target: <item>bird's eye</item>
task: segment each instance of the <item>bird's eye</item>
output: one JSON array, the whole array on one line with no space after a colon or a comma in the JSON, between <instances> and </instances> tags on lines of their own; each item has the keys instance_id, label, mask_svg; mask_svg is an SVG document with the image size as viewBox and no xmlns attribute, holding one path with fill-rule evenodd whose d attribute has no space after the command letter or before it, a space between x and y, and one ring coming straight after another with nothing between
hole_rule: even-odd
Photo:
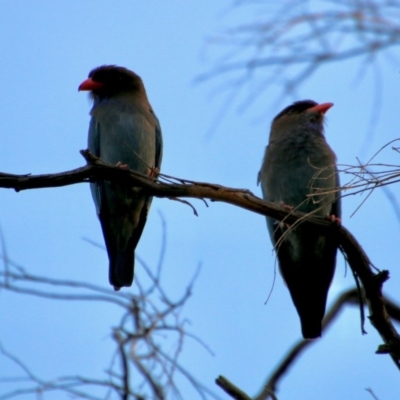
<instances>
[{"instance_id":1,"label":"bird's eye","mask_svg":"<svg viewBox=\"0 0 400 400\"><path fill-rule=\"evenodd\" d=\"M318 117L316 116L311 116L310 118L310 122L313 123L314 123L318 122Z\"/></svg>"}]
</instances>

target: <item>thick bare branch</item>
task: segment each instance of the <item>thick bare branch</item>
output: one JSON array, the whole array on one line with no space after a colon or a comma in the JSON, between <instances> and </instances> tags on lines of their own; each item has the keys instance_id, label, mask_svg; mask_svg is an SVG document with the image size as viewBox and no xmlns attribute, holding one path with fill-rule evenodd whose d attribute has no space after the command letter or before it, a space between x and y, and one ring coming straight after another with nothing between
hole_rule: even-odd
<instances>
[{"instance_id":1,"label":"thick bare branch","mask_svg":"<svg viewBox=\"0 0 400 400\"><path fill-rule=\"evenodd\" d=\"M384 341L384 345L379 348L378 353L389 353L400 369L400 338L393 325L386 310L382 294L382 285L389 277L389 272L384 270L377 273L373 273L371 262L361 246L350 232L345 228L322 218L307 216L301 213L288 211L276 205L262 200L247 190L230 188L215 184L197 182L160 175L158 180L131 171L106 164L86 150L81 152L88 162L87 166L63 173L33 176L29 175L15 175L0 173L0 187L20 190L56 187L102 179L136 187L137 193L152 195L162 198L187 198L208 199L228 203L265 216L269 216L279 220L284 220L288 223L294 223L301 219L303 224L311 224L319 229L335 229L338 235L340 248L356 276L361 280L366 296L369 309L371 322L378 331ZM171 183L165 183L161 181L165 176Z\"/></svg>"},{"instance_id":2,"label":"thick bare branch","mask_svg":"<svg viewBox=\"0 0 400 400\"><path fill-rule=\"evenodd\" d=\"M293 346L279 364L266 381L259 393L253 400L266 400L272 398L271 394L277 391L278 387L278 383L282 380L294 363L309 347L317 342L313 341L302 339ZM357 287L346 291L341 294L330 308L324 318L322 326L324 332L328 329L347 305L359 305L360 298ZM385 298L384 300L388 312L391 318L399 322L400 308L395 303ZM363 300L362 308L365 303L365 296L361 296Z\"/></svg>"},{"instance_id":3,"label":"thick bare branch","mask_svg":"<svg viewBox=\"0 0 400 400\"><path fill-rule=\"evenodd\" d=\"M230 397L236 400L251 400L251 397L250 397L240 389L223 376L219 376L215 381L217 385L223 389L226 393L230 395Z\"/></svg>"}]
</instances>

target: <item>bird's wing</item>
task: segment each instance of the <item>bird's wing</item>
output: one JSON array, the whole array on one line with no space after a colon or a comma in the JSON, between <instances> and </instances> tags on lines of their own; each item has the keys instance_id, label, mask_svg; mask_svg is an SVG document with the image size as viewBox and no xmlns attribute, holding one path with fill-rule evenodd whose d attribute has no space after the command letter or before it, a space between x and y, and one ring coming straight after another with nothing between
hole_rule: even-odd
<instances>
[{"instance_id":1,"label":"bird's wing","mask_svg":"<svg viewBox=\"0 0 400 400\"><path fill-rule=\"evenodd\" d=\"M156 168L160 168L162 159L163 151L163 146L162 133L159 121L157 117L151 109L152 114L154 117L156 123L155 126L155 146L156 150L155 157L155 165L154 165Z\"/></svg>"},{"instance_id":2,"label":"bird's wing","mask_svg":"<svg viewBox=\"0 0 400 400\"><path fill-rule=\"evenodd\" d=\"M96 118L91 118L89 127L88 140L88 148L92 154L93 154L97 157L101 157L100 152L100 126L95 119ZM90 187L93 199L95 204L97 215L101 214L100 213L101 201L101 185L94 183L90 183Z\"/></svg>"},{"instance_id":3,"label":"bird's wing","mask_svg":"<svg viewBox=\"0 0 400 400\"><path fill-rule=\"evenodd\" d=\"M332 207L331 214L334 215L339 218L341 217L341 203L340 192L336 192L338 193L335 193L335 200L332 205ZM336 166L335 167L335 188L340 188L340 180L338 170Z\"/></svg>"},{"instance_id":4,"label":"bird's wing","mask_svg":"<svg viewBox=\"0 0 400 400\"><path fill-rule=\"evenodd\" d=\"M279 239L282 234L282 232L279 226L279 221L276 220L270 217L266 217L267 225L272 244L275 245ZM268 193L267 185L265 181L267 179L266 176L265 165L263 162L262 169L258 172L257 179L257 184L261 184L261 188L263 196L263 199L270 202L275 199L271 199L270 193ZM267 145L266 151L269 149Z\"/></svg>"},{"instance_id":5,"label":"bird's wing","mask_svg":"<svg viewBox=\"0 0 400 400\"><path fill-rule=\"evenodd\" d=\"M110 282L116 287L129 286L133 279L134 251L141 237L146 221L152 198L151 196L141 196L136 194L132 188L105 181L98 181L92 185L92 193L97 207L110 261ZM125 164L132 170L148 175L153 167L159 168L161 162L162 148L161 130L157 119L150 113L144 113L141 109L137 108L126 113L123 109L120 113L99 112L92 117L98 119L97 123L93 121L89 135L89 143L100 158L112 164L120 163Z\"/></svg>"}]
</instances>

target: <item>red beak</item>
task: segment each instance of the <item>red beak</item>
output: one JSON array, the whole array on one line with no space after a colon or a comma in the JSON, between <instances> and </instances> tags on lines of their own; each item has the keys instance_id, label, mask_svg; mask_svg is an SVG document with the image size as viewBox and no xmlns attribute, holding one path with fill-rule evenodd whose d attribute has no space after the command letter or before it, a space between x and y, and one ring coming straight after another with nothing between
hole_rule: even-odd
<instances>
[{"instance_id":1,"label":"red beak","mask_svg":"<svg viewBox=\"0 0 400 400\"><path fill-rule=\"evenodd\" d=\"M324 114L335 104L331 103L322 103L305 110L308 112L319 112L323 114Z\"/></svg>"},{"instance_id":2,"label":"red beak","mask_svg":"<svg viewBox=\"0 0 400 400\"><path fill-rule=\"evenodd\" d=\"M90 78L88 78L79 85L78 90L79 91L94 91L92 90L100 89L104 87L104 84L99 82L94 81Z\"/></svg>"}]
</instances>

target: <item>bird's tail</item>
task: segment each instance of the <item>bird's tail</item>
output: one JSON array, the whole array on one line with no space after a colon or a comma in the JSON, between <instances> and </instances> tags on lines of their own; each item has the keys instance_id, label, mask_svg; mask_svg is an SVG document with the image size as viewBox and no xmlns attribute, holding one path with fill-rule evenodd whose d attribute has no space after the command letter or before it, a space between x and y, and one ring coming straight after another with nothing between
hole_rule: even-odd
<instances>
[{"instance_id":1,"label":"bird's tail","mask_svg":"<svg viewBox=\"0 0 400 400\"><path fill-rule=\"evenodd\" d=\"M314 339L321 336L322 328L322 320L324 316L327 297L329 285L325 283L314 274L307 273L308 271L303 268L302 273L288 276L286 275L286 282L296 309L300 318L302 334L305 339Z\"/></svg>"},{"instance_id":2,"label":"bird's tail","mask_svg":"<svg viewBox=\"0 0 400 400\"><path fill-rule=\"evenodd\" d=\"M109 281L116 291L120 290L122 286L123 287L129 287L132 285L134 274L134 251L128 246L126 250L117 252L113 257L110 257L109 272Z\"/></svg>"},{"instance_id":3,"label":"bird's tail","mask_svg":"<svg viewBox=\"0 0 400 400\"><path fill-rule=\"evenodd\" d=\"M307 339L313 339L321 336L322 328L322 321L324 316L329 288L334 273L335 265L335 258L336 249L332 248L329 252L329 257L315 258L313 255L305 258L298 262L285 257L280 253L282 259L280 265L282 274L285 280L291 295L294 304L300 318L303 337Z\"/></svg>"},{"instance_id":4,"label":"bird's tail","mask_svg":"<svg viewBox=\"0 0 400 400\"><path fill-rule=\"evenodd\" d=\"M310 293L308 298L304 298L299 301L294 301L297 310L300 318L302 334L305 339L314 339L320 337L322 333L322 322L325 312L326 296L321 296L320 294Z\"/></svg>"},{"instance_id":5,"label":"bird's tail","mask_svg":"<svg viewBox=\"0 0 400 400\"><path fill-rule=\"evenodd\" d=\"M336 261L337 244L335 236L322 234L308 229L304 229L301 231L297 231L292 240L284 240L279 247L277 251L281 271L288 288L297 311L300 318L303 337L307 339L314 339L320 337L322 332L322 322L325 312L327 297L329 289L334 273Z\"/></svg>"}]
</instances>

